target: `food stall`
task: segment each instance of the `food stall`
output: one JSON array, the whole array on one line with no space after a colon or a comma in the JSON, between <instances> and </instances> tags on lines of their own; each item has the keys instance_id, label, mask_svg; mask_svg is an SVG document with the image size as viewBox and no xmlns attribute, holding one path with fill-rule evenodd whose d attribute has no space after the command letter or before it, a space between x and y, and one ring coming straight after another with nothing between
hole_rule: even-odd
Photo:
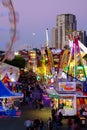
<instances>
[{"instance_id":1,"label":"food stall","mask_svg":"<svg viewBox=\"0 0 87 130\"><path fill-rule=\"evenodd\" d=\"M58 82L58 87L56 89L58 92L60 96L58 103L58 107L60 108L61 106L64 110L64 116L71 116L76 115L76 93L75 95L76 89L76 82Z\"/></svg>"},{"instance_id":2,"label":"food stall","mask_svg":"<svg viewBox=\"0 0 87 130\"><path fill-rule=\"evenodd\" d=\"M87 116L87 96L81 95L77 95L76 104L77 110L77 114L80 115ZM82 113L81 111L82 109Z\"/></svg>"},{"instance_id":3,"label":"food stall","mask_svg":"<svg viewBox=\"0 0 87 130\"><path fill-rule=\"evenodd\" d=\"M67 116L72 116L76 115L76 95L74 94L60 94L60 98L58 102L58 106L59 108L63 108L64 112L64 114L62 115Z\"/></svg>"}]
</instances>

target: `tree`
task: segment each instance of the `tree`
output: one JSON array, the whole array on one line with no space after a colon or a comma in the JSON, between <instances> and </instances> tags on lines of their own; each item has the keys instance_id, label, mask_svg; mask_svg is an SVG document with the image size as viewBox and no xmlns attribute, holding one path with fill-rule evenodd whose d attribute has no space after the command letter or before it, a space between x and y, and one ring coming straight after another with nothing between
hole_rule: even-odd
<instances>
[{"instance_id":1,"label":"tree","mask_svg":"<svg viewBox=\"0 0 87 130\"><path fill-rule=\"evenodd\" d=\"M20 69L25 67L26 62L24 58L18 55L16 56L15 57L12 61L8 60L7 60L4 62L13 66L19 67Z\"/></svg>"}]
</instances>

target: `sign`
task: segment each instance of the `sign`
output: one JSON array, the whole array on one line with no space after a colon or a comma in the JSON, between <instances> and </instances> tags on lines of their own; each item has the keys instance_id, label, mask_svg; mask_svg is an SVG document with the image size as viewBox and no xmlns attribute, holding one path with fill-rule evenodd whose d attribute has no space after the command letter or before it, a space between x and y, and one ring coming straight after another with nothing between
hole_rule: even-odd
<instances>
[{"instance_id":1,"label":"sign","mask_svg":"<svg viewBox=\"0 0 87 130\"><path fill-rule=\"evenodd\" d=\"M76 90L76 83L74 82L59 82L59 92L67 92L67 93L71 92L75 92Z\"/></svg>"}]
</instances>

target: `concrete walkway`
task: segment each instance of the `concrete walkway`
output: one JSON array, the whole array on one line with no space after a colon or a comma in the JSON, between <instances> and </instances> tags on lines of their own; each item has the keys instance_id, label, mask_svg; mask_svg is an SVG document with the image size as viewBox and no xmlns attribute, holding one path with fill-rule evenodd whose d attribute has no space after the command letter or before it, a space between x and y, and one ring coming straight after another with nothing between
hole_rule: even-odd
<instances>
[{"instance_id":1,"label":"concrete walkway","mask_svg":"<svg viewBox=\"0 0 87 130\"><path fill-rule=\"evenodd\" d=\"M8 118L0 119L0 130L26 130L25 125L24 127L24 122L26 119L27 118L32 119L30 120L34 120L36 118L41 118L43 119L45 123L44 128L44 130L48 130L47 125L47 121L50 116L51 118L51 109L49 107L45 106L42 110L33 108L32 105L33 104L28 104L30 105L23 105L22 108L22 116L19 118L11 117L13 118ZM55 128L52 130L67 130L67 119L63 119L63 126L58 126L57 129ZM35 98L38 97L39 99L39 91L35 90L33 93L33 97ZM87 130L87 128L83 128L80 130Z\"/></svg>"}]
</instances>

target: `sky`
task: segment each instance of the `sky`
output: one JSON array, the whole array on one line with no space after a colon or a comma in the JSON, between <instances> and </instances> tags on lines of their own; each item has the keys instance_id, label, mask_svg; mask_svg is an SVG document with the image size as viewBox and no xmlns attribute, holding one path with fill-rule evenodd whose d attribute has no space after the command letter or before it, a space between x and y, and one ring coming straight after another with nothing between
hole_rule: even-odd
<instances>
[{"instance_id":1,"label":"sky","mask_svg":"<svg viewBox=\"0 0 87 130\"><path fill-rule=\"evenodd\" d=\"M87 9L87 0L12 0L14 6L15 12L17 12L19 17L18 19L17 28L18 40L14 43L13 48L13 50L26 49L28 49L32 47L36 48L36 47L40 49L42 45L44 45L46 42L46 28L48 28L49 44L50 47L52 43L52 28L55 27L56 27L56 16L62 14L66 14L68 13L76 15L77 23L77 29L79 30L83 30L87 31L87 15L86 17ZM10 35L12 34L9 34L10 26L11 26L8 20L8 14L9 10L3 6L1 0L0 1L0 50L3 49L8 49L10 45L10 39L11 41Z\"/></svg>"}]
</instances>

